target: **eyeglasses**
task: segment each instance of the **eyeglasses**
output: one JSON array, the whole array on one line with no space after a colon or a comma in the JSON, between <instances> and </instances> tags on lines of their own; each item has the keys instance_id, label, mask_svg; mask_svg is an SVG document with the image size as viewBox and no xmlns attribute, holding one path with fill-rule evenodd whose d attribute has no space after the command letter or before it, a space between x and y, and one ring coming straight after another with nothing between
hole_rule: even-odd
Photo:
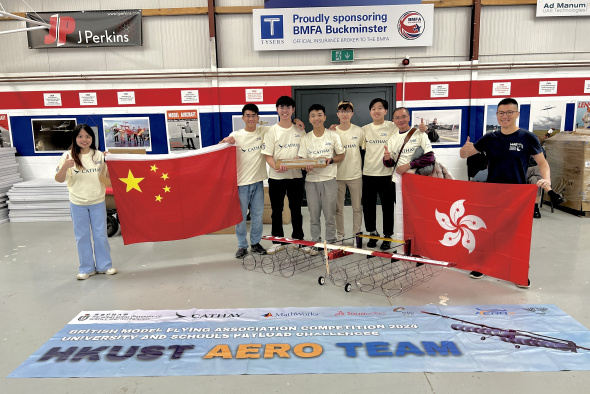
<instances>
[{"instance_id":1,"label":"eyeglasses","mask_svg":"<svg viewBox=\"0 0 590 394\"><path fill-rule=\"evenodd\" d=\"M519 111L500 111L496 113L498 114L497 115L501 117L505 115L512 116L516 113L519 113Z\"/></svg>"},{"instance_id":2,"label":"eyeglasses","mask_svg":"<svg viewBox=\"0 0 590 394\"><path fill-rule=\"evenodd\" d=\"M340 114L349 114L353 112L354 111L348 110L338 110L337 112Z\"/></svg>"},{"instance_id":3,"label":"eyeglasses","mask_svg":"<svg viewBox=\"0 0 590 394\"><path fill-rule=\"evenodd\" d=\"M401 120L407 118L409 118L409 115L402 115L404 116L400 116L394 117L394 120Z\"/></svg>"}]
</instances>

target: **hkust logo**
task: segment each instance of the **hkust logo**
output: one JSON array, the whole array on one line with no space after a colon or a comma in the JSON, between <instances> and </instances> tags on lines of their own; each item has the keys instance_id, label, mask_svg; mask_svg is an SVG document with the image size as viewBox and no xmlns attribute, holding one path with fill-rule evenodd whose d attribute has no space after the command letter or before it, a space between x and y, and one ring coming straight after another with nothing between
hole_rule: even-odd
<instances>
[{"instance_id":1,"label":"hkust logo","mask_svg":"<svg viewBox=\"0 0 590 394\"><path fill-rule=\"evenodd\" d=\"M408 11L402 15L398 21L398 32L404 39L409 40L414 40L418 38L423 34L425 26L425 21L423 16L419 13L415 11Z\"/></svg>"},{"instance_id":2,"label":"hkust logo","mask_svg":"<svg viewBox=\"0 0 590 394\"><path fill-rule=\"evenodd\" d=\"M260 15L261 34L261 38L264 43L282 43L284 38L283 21L283 15Z\"/></svg>"},{"instance_id":3,"label":"hkust logo","mask_svg":"<svg viewBox=\"0 0 590 394\"><path fill-rule=\"evenodd\" d=\"M475 248L476 243L474 233L470 230L478 230L482 228L487 228L482 219L474 215L468 215L464 216L465 210L463 204L465 200L459 200L452 204L450 211L450 217L435 210L435 215L438 222L442 228L448 231L444 235L443 239L439 241L442 245L449 247L455 246L462 239L462 245L471 253Z\"/></svg>"}]
</instances>

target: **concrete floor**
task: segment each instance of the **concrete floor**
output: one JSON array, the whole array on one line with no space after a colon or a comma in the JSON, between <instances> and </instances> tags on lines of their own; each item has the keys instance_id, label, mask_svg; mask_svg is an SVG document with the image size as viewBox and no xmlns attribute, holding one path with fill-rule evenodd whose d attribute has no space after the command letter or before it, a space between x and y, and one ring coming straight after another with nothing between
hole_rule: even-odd
<instances>
[{"instance_id":1,"label":"concrete floor","mask_svg":"<svg viewBox=\"0 0 590 394\"><path fill-rule=\"evenodd\" d=\"M342 288L331 285L318 286L316 273L302 274L286 279L277 276L245 271L233 256L238 246L234 235L209 235L181 241L123 246L120 234L110 239L114 264L120 273L114 276L97 275L85 281L77 281L77 256L71 223L9 223L0 225L0 301L2 318L0 322L0 393L159 393L166 392L241 393L253 391L261 393L290 393L313 392L334 393L384 392L457 394L468 393L586 393L590 384L590 372L514 373L411 373L389 374L211 376L106 378L80 379L6 379L8 375L79 312L84 310L297 307L322 306L407 306L437 304L446 298L449 305L494 304L555 304L585 326L590 328L590 220L542 207L543 218L534 220L530 275L532 286L527 290L517 289L514 284L488 277L475 281L459 270L446 270L436 278L394 299L358 292L345 293ZM309 228L308 214L304 208L304 230ZM265 225L265 234L270 234L270 225ZM286 233L290 234L290 225L285 225Z\"/></svg>"}]
</instances>

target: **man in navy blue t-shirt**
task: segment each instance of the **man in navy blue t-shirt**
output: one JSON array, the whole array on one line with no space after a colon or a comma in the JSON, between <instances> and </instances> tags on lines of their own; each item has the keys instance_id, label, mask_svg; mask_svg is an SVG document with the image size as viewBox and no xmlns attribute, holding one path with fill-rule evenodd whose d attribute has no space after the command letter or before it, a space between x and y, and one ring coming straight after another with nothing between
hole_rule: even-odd
<instances>
[{"instance_id":1,"label":"man in navy blue t-shirt","mask_svg":"<svg viewBox=\"0 0 590 394\"><path fill-rule=\"evenodd\" d=\"M467 158L480 152L485 152L488 160L488 173L487 182L496 183L527 184L527 173L529 157L533 157L537 164L542 178L536 183L539 187L550 188L550 170L549 165L545 158L538 138L532 133L517 126L516 122L519 114L517 101L511 98L506 98L499 102L497 110L497 119L501 130L486 134L475 143L470 142L468 137L467 141L460 151L461 158ZM469 274L474 280L483 277L482 273L474 271ZM528 286L516 286L527 288L531 285L529 279Z\"/></svg>"}]
</instances>

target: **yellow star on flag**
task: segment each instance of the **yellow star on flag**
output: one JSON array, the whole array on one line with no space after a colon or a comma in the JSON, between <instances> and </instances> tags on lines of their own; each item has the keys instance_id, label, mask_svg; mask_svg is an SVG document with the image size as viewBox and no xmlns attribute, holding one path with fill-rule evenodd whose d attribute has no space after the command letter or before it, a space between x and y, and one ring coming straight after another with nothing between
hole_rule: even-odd
<instances>
[{"instance_id":1,"label":"yellow star on flag","mask_svg":"<svg viewBox=\"0 0 590 394\"><path fill-rule=\"evenodd\" d=\"M127 185L126 189L126 193L133 189L135 189L141 192L143 191L139 188L139 183L145 178L135 178L131 171L132 170L129 170L127 178L118 178Z\"/></svg>"},{"instance_id":2,"label":"yellow star on flag","mask_svg":"<svg viewBox=\"0 0 590 394\"><path fill-rule=\"evenodd\" d=\"M152 165L151 168L150 172L151 171L152 171L156 172L158 168L157 167L156 165Z\"/></svg>"},{"instance_id":3,"label":"yellow star on flag","mask_svg":"<svg viewBox=\"0 0 590 394\"><path fill-rule=\"evenodd\" d=\"M159 195L157 196L155 196L157 202L161 202L163 198Z\"/></svg>"},{"instance_id":4,"label":"yellow star on flag","mask_svg":"<svg viewBox=\"0 0 590 394\"><path fill-rule=\"evenodd\" d=\"M166 186L162 189L166 192L170 192L170 187Z\"/></svg>"},{"instance_id":5,"label":"yellow star on flag","mask_svg":"<svg viewBox=\"0 0 590 394\"><path fill-rule=\"evenodd\" d=\"M169 178L167 173L164 173L161 178L165 180Z\"/></svg>"}]
</instances>

